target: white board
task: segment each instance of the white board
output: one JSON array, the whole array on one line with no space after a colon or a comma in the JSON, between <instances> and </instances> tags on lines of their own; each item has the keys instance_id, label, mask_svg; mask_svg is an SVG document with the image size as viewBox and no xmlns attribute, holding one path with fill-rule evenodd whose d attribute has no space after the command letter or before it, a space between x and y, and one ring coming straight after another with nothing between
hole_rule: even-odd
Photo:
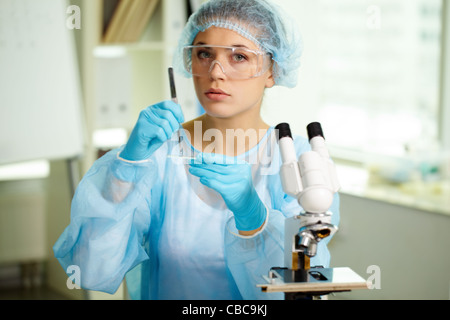
<instances>
[{"instance_id":1,"label":"white board","mask_svg":"<svg viewBox=\"0 0 450 320\"><path fill-rule=\"evenodd\" d=\"M74 31L66 26L68 3L64 0L0 0L0 164L39 159L65 159L80 155L83 150L83 142L81 94L74 39Z\"/></svg>"}]
</instances>

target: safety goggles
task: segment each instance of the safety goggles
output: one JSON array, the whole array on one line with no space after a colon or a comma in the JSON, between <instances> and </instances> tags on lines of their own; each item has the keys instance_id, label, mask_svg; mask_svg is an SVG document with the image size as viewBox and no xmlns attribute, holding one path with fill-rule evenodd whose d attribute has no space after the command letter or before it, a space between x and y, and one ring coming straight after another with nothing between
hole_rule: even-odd
<instances>
[{"instance_id":1,"label":"safety goggles","mask_svg":"<svg viewBox=\"0 0 450 320\"><path fill-rule=\"evenodd\" d=\"M270 69L271 65L271 54L259 51L251 50L247 48L239 47L218 46L208 45L194 45L184 47L184 66L187 72L195 76L204 77L209 76L211 71L218 65L226 76L231 79L250 79L260 76Z\"/></svg>"}]
</instances>

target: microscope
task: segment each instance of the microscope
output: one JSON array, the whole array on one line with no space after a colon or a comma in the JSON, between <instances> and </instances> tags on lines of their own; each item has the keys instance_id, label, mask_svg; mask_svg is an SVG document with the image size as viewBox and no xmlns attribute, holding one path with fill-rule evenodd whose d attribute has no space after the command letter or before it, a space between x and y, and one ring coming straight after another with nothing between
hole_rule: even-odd
<instances>
[{"instance_id":1,"label":"microscope","mask_svg":"<svg viewBox=\"0 0 450 320\"><path fill-rule=\"evenodd\" d=\"M339 229L331 223L332 214L329 210L332 204L335 194L340 188L335 167L329 155L320 123L314 122L307 125L307 130L311 151L305 152L297 159L290 127L288 123L281 123L276 126L278 142L282 161L280 176L284 192L297 200L303 210L298 215L285 219L284 267L273 267L269 272L269 276L262 276L267 283L258 285L265 292L284 292L286 300L292 300L318 297L334 292L349 291L355 289L368 289L367 282L350 268L324 268L320 266L310 267L310 259L316 255L319 242L335 233Z\"/></svg>"}]
</instances>

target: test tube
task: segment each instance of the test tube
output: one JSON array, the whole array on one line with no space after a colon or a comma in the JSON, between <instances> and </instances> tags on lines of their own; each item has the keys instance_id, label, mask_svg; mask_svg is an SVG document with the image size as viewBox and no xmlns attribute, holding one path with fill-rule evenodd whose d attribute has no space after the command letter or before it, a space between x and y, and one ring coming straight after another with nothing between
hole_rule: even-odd
<instances>
[{"instance_id":1,"label":"test tube","mask_svg":"<svg viewBox=\"0 0 450 320\"><path fill-rule=\"evenodd\" d=\"M178 101L176 91L174 76L173 69L172 67L169 67L168 70L170 87L171 99L173 102L178 104ZM181 147L180 152L178 158L188 159L188 157L184 157L183 150ZM183 139L183 138L179 133L179 143L180 145Z\"/></svg>"},{"instance_id":2,"label":"test tube","mask_svg":"<svg viewBox=\"0 0 450 320\"><path fill-rule=\"evenodd\" d=\"M171 98L172 101L178 104L178 101L176 91L174 76L173 69L174 68L170 67L168 69L170 86Z\"/></svg>"}]
</instances>

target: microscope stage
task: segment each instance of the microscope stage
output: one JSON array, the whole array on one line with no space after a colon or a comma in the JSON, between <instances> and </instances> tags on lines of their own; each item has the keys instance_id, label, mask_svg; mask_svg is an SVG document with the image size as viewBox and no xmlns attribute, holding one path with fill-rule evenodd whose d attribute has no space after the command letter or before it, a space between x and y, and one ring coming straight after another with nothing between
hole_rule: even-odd
<instances>
[{"instance_id":1,"label":"microscope stage","mask_svg":"<svg viewBox=\"0 0 450 320\"><path fill-rule=\"evenodd\" d=\"M295 270L284 268L275 268L270 271L269 277L263 276L267 283L257 285L265 292L303 292L307 293L318 292L325 293L347 291L358 289L368 289L367 282L347 266L342 268L312 268L308 270Z\"/></svg>"}]
</instances>

